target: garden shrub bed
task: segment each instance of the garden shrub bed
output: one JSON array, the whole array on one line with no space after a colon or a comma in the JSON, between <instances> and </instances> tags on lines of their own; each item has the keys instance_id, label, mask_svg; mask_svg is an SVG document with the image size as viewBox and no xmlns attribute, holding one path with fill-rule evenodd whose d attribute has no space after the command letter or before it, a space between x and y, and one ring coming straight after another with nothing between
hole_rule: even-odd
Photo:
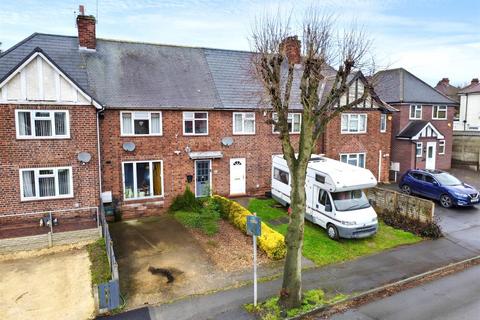
<instances>
[{"instance_id":1,"label":"garden shrub bed","mask_svg":"<svg viewBox=\"0 0 480 320\"><path fill-rule=\"evenodd\" d=\"M105 242L106 241L102 238L86 246L89 256L91 263L90 270L91 272L92 284L96 285L100 284L105 283L111 280L111 271L106 250Z\"/></svg>"},{"instance_id":2,"label":"garden shrub bed","mask_svg":"<svg viewBox=\"0 0 480 320\"><path fill-rule=\"evenodd\" d=\"M269 258L276 260L284 258L286 254L286 248L284 236L280 233L271 228L266 224L263 221L261 227L262 228L261 235L258 239L259 247L266 253ZM212 197L216 203L217 202L219 210L223 218L231 222L236 227L246 234L246 220L248 215L252 215L251 212L236 202L220 196L216 195Z\"/></svg>"}]
</instances>

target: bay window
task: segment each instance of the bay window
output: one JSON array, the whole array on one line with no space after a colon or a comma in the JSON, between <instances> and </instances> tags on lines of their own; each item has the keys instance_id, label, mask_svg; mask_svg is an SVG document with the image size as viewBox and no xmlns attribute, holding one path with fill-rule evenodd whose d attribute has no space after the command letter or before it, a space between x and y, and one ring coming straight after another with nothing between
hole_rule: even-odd
<instances>
[{"instance_id":1,"label":"bay window","mask_svg":"<svg viewBox=\"0 0 480 320\"><path fill-rule=\"evenodd\" d=\"M365 114L342 114L341 119L341 133L366 133L367 129L367 115Z\"/></svg>"},{"instance_id":2,"label":"bay window","mask_svg":"<svg viewBox=\"0 0 480 320\"><path fill-rule=\"evenodd\" d=\"M27 139L68 138L70 137L69 128L69 112L64 110L60 111L53 110L16 110L16 133L18 139Z\"/></svg>"},{"instance_id":3,"label":"bay window","mask_svg":"<svg viewBox=\"0 0 480 320\"><path fill-rule=\"evenodd\" d=\"M255 134L255 113L253 112L249 112L245 113L233 113L233 134Z\"/></svg>"},{"instance_id":4,"label":"bay window","mask_svg":"<svg viewBox=\"0 0 480 320\"><path fill-rule=\"evenodd\" d=\"M136 112L121 112L121 133L123 136L138 135L162 135L162 116L161 112L156 112L138 111Z\"/></svg>"},{"instance_id":5,"label":"bay window","mask_svg":"<svg viewBox=\"0 0 480 320\"><path fill-rule=\"evenodd\" d=\"M208 112L183 112L183 131L184 135L208 135Z\"/></svg>"},{"instance_id":6,"label":"bay window","mask_svg":"<svg viewBox=\"0 0 480 320\"><path fill-rule=\"evenodd\" d=\"M55 167L51 168L20 169L21 199L24 200L36 200L49 199L73 197L72 171L71 167Z\"/></svg>"},{"instance_id":7,"label":"bay window","mask_svg":"<svg viewBox=\"0 0 480 320\"><path fill-rule=\"evenodd\" d=\"M163 161L136 161L134 162L123 162L123 181L124 197L126 200L131 199L139 199L163 196Z\"/></svg>"}]
</instances>

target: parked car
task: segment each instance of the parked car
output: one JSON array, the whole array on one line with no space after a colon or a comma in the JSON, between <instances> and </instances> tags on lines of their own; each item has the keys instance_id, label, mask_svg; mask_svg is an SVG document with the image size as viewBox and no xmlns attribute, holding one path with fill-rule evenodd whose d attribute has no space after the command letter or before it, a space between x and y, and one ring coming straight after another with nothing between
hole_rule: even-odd
<instances>
[{"instance_id":1,"label":"parked car","mask_svg":"<svg viewBox=\"0 0 480 320\"><path fill-rule=\"evenodd\" d=\"M452 175L446 172L438 170L417 169L407 171L402 177L398 185L405 194L416 194L436 200L438 200L443 207L448 208L455 206L471 206L480 202L479 191L469 185L464 183Z\"/></svg>"}]
</instances>

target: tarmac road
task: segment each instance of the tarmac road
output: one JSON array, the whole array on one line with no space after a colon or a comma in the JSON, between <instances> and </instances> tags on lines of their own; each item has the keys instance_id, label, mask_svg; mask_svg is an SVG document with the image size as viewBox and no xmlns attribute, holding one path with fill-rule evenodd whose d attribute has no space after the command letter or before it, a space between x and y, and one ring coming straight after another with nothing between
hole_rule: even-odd
<instances>
[{"instance_id":1,"label":"tarmac road","mask_svg":"<svg viewBox=\"0 0 480 320\"><path fill-rule=\"evenodd\" d=\"M363 320L384 319L393 320L397 319L434 320L443 320L478 319L480 314L480 285L478 279L480 279L480 266L476 266L463 271L411 289L406 290L384 299L378 300L360 307L359 309L350 310L345 313L331 317L335 320Z\"/></svg>"}]
</instances>

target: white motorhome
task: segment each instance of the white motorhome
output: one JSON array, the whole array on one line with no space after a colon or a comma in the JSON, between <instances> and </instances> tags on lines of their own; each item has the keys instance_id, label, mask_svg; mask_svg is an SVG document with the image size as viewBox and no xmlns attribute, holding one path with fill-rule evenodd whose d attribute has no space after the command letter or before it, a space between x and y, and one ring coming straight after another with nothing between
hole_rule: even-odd
<instances>
[{"instance_id":1,"label":"white motorhome","mask_svg":"<svg viewBox=\"0 0 480 320\"><path fill-rule=\"evenodd\" d=\"M371 206L363 190L377 185L376 177L367 169L351 165L319 155L312 155L307 168L306 185L306 207L305 218L313 223L317 224L326 229L329 237L333 239L344 238L362 238L370 236L376 233L378 228L377 215ZM272 159L272 197L285 206L290 205L290 175L287 163L282 155L274 155Z\"/></svg>"}]
</instances>

